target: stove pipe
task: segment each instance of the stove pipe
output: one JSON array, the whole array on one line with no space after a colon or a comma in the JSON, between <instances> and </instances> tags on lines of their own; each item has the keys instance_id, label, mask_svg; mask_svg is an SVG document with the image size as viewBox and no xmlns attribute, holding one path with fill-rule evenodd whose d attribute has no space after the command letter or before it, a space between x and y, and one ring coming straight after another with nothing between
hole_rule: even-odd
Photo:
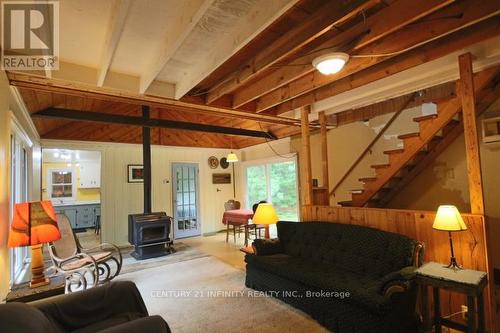
<instances>
[{"instance_id":1,"label":"stove pipe","mask_svg":"<svg viewBox=\"0 0 500 333\"><path fill-rule=\"evenodd\" d=\"M151 142L150 127L145 126L142 128L143 148L143 171L144 185L143 189L144 193L144 213L147 214L151 213L151 156ZM142 115L144 119L150 119L150 107L143 104L142 109Z\"/></svg>"}]
</instances>

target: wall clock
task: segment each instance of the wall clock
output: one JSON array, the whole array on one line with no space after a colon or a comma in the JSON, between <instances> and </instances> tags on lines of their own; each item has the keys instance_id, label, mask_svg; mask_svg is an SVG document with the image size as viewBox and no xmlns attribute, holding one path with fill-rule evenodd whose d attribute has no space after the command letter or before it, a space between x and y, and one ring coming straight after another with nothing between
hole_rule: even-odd
<instances>
[{"instance_id":1,"label":"wall clock","mask_svg":"<svg viewBox=\"0 0 500 333\"><path fill-rule=\"evenodd\" d=\"M228 163L226 157L222 157L220 160L220 164L221 168L226 169L227 169L229 165L229 161Z\"/></svg>"},{"instance_id":2,"label":"wall clock","mask_svg":"<svg viewBox=\"0 0 500 333\"><path fill-rule=\"evenodd\" d=\"M217 168L219 164L219 160L214 156L212 156L208 158L208 162L209 166L211 169L215 169Z\"/></svg>"}]
</instances>

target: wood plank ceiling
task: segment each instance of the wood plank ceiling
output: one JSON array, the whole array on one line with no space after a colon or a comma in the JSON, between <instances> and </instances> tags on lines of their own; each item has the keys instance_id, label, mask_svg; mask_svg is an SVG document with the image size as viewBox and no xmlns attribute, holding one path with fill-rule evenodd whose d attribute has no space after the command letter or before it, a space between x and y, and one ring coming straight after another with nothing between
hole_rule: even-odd
<instances>
[{"instance_id":1,"label":"wood plank ceiling","mask_svg":"<svg viewBox=\"0 0 500 333\"><path fill-rule=\"evenodd\" d=\"M56 86L57 80L48 78L34 83L32 76L8 73L11 84L17 86L29 112L33 114L50 107L136 116L140 115L140 104L151 105L154 118L224 126L270 132L278 138L299 134L301 129L292 120L281 116L300 107L307 106L350 90L442 57L464 48L500 36L500 2L493 0L431 0L425 1L403 0L330 1L324 0L300 0L293 6L192 88L179 100L186 105L177 107L171 98L162 97L164 102L153 100L155 93L127 92L133 103L118 99L119 93L112 98L110 93L99 95L99 86L90 94L83 89L76 91ZM53 139L137 143L141 142L141 127L33 117L35 124L42 138ZM262 143L265 139L172 129L154 128L152 132L153 144L182 146L240 148ZM316 71L311 64L312 59L331 50L345 52L352 56L341 72L326 76ZM352 121L361 117L351 112ZM99 75L99 83L103 82L102 70ZM343 123L350 122L344 113Z\"/></svg>"}]
</instances>

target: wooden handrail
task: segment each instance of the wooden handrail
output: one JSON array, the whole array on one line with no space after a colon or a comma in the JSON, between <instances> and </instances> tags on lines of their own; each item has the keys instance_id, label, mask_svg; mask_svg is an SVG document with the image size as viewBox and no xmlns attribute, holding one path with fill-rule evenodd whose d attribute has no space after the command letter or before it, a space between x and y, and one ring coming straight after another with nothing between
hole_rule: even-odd
<instances>
[{"instance_id":1,"label":"wooden handrail","mask_svg":"<svg viewBox=\"0 0 500 333\"><path fill-rule=\"evenodd\" d=\"M337 183L330 192L329 195L330 196L334 195L335 192L345 180L357 166L360 162L376 143L379 139L386 131L399 116L408 106L414 99L417 94L413 94L409 96L407 101L403 103L401 108L396 111L395 113L383 128L370 143L359 157L355 161L344 175Z\"/></svg>"}]
</instances>

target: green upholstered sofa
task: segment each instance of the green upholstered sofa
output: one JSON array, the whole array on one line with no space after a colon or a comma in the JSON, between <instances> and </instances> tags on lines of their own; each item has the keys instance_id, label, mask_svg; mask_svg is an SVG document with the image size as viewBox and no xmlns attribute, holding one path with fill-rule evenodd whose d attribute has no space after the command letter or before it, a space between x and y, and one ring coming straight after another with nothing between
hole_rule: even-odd
<instances>
[{"instance_id":1,"label":"green upholstered sofa","mask_svg":"<svg viewBox=\"0 0 500 333\"><path fill-rule=\"evenodd\" d=\"M253 245L255 254L247 254L246 259L246 286L260 291L264 291L304 311L328 329L336 333L349 332L415 332L419 323L415 312L416 300L416 287L413 280L416 267L420 265L423 254L423 246L420 242L401 235L361 226L326 222L277 222L278 238L270 240L254 240Z\"/></svg>"}]
</instances>

